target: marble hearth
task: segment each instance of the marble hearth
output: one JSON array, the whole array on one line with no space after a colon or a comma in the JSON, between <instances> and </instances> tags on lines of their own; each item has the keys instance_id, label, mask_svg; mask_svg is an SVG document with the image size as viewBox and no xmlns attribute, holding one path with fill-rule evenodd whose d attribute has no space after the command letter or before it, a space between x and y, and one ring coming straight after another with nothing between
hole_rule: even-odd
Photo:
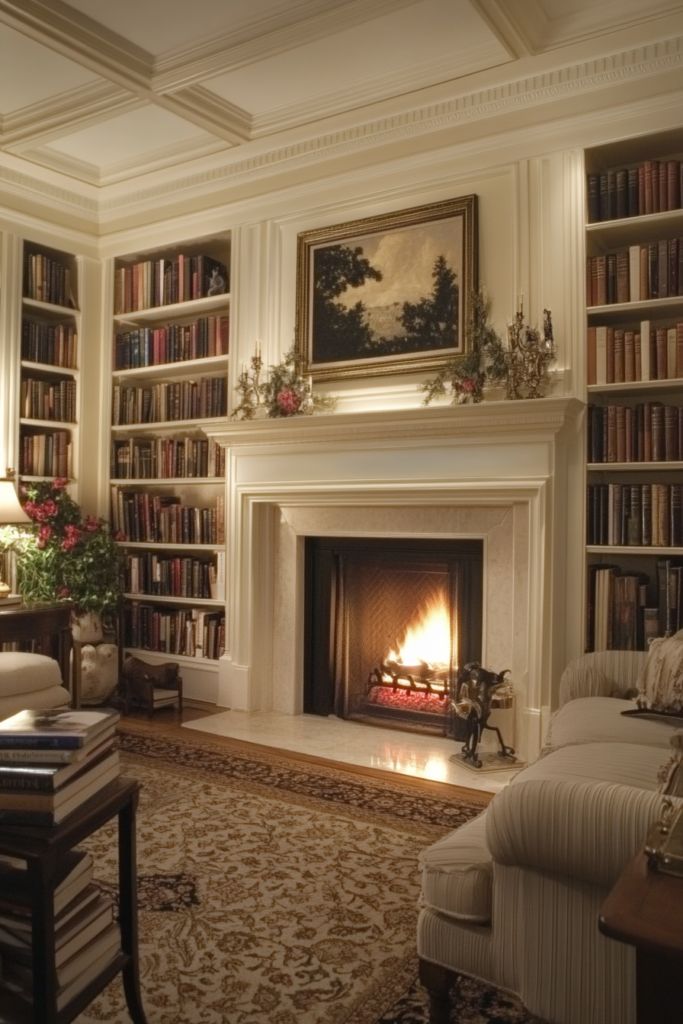
<instances>
[{"instance_id":1,"label":"marble hearth","mask_svg":"<svg viewBox=\"0 0 683 1024\"><path fill-rule=\"evenodd\" d=\"M514 743L525 759L538 753L553 682L564 664L565 650L558 584L566 572L566 509L568 468L575 448L580 402L556 398L533 401L483 403L477 406L330 414L280 420L258 419L211 430L208 434L227 447L228 531L226 652L220 663L217 704L232 709L302 714L303 702L304 540L307 536L481 538L484 546L483 664L495 670L509 668L516 693Z\"/></svg>"}]
</instances>

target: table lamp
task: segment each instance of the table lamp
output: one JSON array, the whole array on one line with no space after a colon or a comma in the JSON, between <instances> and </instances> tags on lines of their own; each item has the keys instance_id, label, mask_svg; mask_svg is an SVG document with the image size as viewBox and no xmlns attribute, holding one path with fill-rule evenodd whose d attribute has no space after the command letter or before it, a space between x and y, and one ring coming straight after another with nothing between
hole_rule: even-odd
<instances>
[{"instance_id":1,"label":"table lamp","mask_svg":"<svg viewBox=\"0 0 683 1024\"><path fill-rule=\"evenodd\" d=\"M21 506L18 498L13 480L9 477L0 478L0 525L12 525L32 522ZM0 571L0 603L10 601L10 585L2 580L2 575Z\"/></svg>"}]
</instances>

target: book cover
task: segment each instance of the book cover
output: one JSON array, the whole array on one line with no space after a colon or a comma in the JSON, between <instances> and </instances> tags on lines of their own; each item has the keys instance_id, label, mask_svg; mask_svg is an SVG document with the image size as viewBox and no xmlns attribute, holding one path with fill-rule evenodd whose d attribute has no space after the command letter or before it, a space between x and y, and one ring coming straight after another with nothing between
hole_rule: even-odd
<instances>
[{"instance_id":1,"label":"book cover","mask_svg":"<svg viewBox=\"0 0 683 1024\"><path fill-rule=\"evenodd\" d=\"M107 732L113 731L120 717L119 713L113 709L93 710L60 709L24 710L0 722L0 748L30 748L43 749L52 747L65 749L82 748Z\"/></svg>"},{"instance_id":2,"label":"book cover","mask_svg":"<svg viewBox=\"0 0 683 1024\"><path fill-rule=\"evenodd\" d=\"M93 858L88 852L77 849L67 851L59 860L53 893L55 917L61 913L92 880L93 870ZM14 869L10 868L0 872L0 912L31 922L31 894L27 869Z\"/></svg>"},{"instance_id":3,"label":"book cover","mask_svg":"<svg viewBox=\"0 0 683 1024\"><path fill-rule=\"evenodd\" d=\"M105 754L113 749L114 738L110 735L101 743L83 748L84 757L64 763L54 763L12 762L0 761L0 792L30 791L52 793L67 781L96 763Z\"/></svg>"}]
</instances>

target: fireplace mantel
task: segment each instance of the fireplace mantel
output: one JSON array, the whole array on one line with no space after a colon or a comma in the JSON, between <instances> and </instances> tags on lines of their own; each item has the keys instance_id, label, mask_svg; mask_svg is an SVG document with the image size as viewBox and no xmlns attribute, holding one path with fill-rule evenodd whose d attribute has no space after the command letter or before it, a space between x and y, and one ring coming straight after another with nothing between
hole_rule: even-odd
<instances>
[{"instance_id":1,"label":"fireplace mantel","mask_svg":"<svg viewBox=\"0 0 683 1024\"><path fill-rule=\"evenodd\" d=\"M226 448L227 501L226 650L219 667L218 704L235 709L303 712L303 549L305 536L381 536L482 537L487 555L483 657L492 659L489 668L512 668L518 692L518 746L527 757L539 749L543 713L552 705L551 684L564 663L564 632L555 628L560 619L557 580L564 577L567 559L566 512L571 462L575 459L582 404L571 397L487 403L469 406L392 409L234 422L213 426L205 432Z\"/></svg>"}]
</instances>

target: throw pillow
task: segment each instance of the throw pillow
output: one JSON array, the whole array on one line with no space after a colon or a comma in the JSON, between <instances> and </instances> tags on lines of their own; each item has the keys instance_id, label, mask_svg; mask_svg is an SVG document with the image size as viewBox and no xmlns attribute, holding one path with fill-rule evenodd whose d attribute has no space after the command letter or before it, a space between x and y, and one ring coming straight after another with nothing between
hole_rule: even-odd
<instances>
[{"instance_id":1,"label":"throw pillow","mask_svg":"<svg viewBox=\"0 0 683 1024\"><path fill-rule=\"evenodd\" d=\"M654 640L651 644L647 659L638 681L638 703L651 711L683 715L683 629L671 637Z\"/></svg>"}]
</instances>

